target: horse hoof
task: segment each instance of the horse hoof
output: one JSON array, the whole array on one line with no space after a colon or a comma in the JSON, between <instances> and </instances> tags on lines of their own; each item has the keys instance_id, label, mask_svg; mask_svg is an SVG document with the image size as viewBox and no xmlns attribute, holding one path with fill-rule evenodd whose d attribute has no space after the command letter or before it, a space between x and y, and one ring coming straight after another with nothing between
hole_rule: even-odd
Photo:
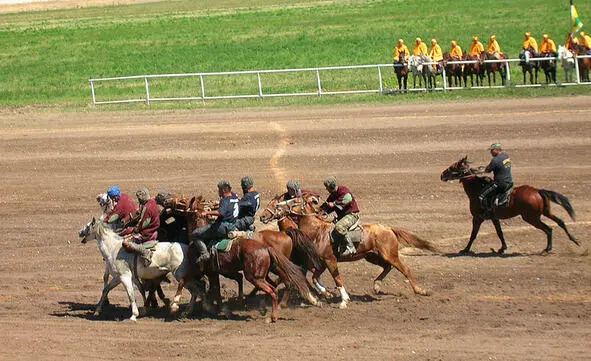
<instances>
[{"instance_id":1,"label":"horse hoof","mask_svg":"<svg viewBox=\"0 0 591 361\"><path fill-rule=\"evenodd\" d=\"M540 255L545 256L549 255L550 253L551 255L552 249L547 249L543 250L540 254Z\"/></svg>"},{"instance_id":2,"label":"horse hoof","mask_svg":"<svg viewBox=\"0 0 591 361\"><path fill-rule=\"evenodd\" d=\"M470 250L465 248L466 249L462 249L459 253L461 255L466 255L474 253Z\"/></svg>"},{"instance_id":3,"label":"horse hoof","mask_svg":"<svg viewBox=\"0 0 591 361\"><path fill-rule=\"evenodd\" d=\"M93 313L93 317L100 317L100 312L96 311Z\"/></svg>"},{"instance_id":4,"label":"horse hoof","mask_svg":"<svg viewBox=\"0 0 591 361\"><path fill-rule=\"evenodd\" d=\"M380 284L379 284L376 282L373 287L374 293L375 294L377 295L380 294L381 288Z\"/></svg>"},{"instance_id":5,"label":"horse hoof","mask_svg":"<svg viewBox=\"0 0 591 361\"><path fill-rule=\"evenodd\" d=\"M128 320L128 321L135 322L137 321L137 317L136 315L132 315Z\"/></svg>"},{"instance_id":6,"label":"horse hoof","mask_svg":"<svg viewBox=\"0 0 591 361\"><path fill-rule=\"evenodd\" d=\"M431 294L431 292L427 290L421 288L417 290L416 294L424 296L430 296Z\"/></svg>"},{"instance_id":7,"label":"horse hoof","mask_svg":"<svg viewBox=\"0 0 591 361\"><path fill-rule=\"evenodd\" d=\"M347 307L347 302L343 301L339 304L339 309L346 309Z\"/></svg>"},{"instance_id":8,"label":"horse hoof","mask_svg":"<svg viewBox=\"0 0 591 361\"><path fill-rule=\"evenodd\" d=\"M170 310L172 313L176 313L178 312L180 308L178 304L175 303L170 306Z\"/></svg>"},{"instance_id":9,"label":"horse hoof","mask_svg":"<svg viewBox=\"0 0 591 361\"><path fill-rule=\"evenodd\" d=\"M270 324L274 322L271 317L266 317L265 319L265 323Z\"/></svg>"}]
</instances>

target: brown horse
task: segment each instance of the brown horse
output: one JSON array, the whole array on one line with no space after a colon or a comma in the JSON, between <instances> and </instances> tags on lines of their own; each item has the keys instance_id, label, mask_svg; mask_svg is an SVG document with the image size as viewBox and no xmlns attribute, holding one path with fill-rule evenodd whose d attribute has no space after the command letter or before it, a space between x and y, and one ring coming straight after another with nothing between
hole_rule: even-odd
<instances>
[{"instance_id":1,"label":"brown horse","mask_svg":"<svg viewBox=\"0 0 591 361\"><path fill-rule=\"evenodd\" d=\"M507 62L485 62L485 69L487 76L488 82L488 86L491 87L491 74L492 76L492 85L496 85L496 73L498 72L501 77L501 85L505 86L507 77L506 70ZM497 53L493 54L486 52L484 55L484 60L494 61L506 59L505 55L501 53Z\"/></svg>"},{"instance_id":2,"label":"brown horse","mask_svg":"<svg viewBox=\"0 0 591 361\"><path fill-rule=\"evenodd\" d=\"M575 220L575 212L568 198L556 192L537 189L527 185L514 188L507 206L501 206L494 209L491 220L495 226L496 232L501 241L501 247L497 252L502 254L507 248L499 220L520 216L528 223L546 233L547 237L547 246L543 253L549 253L552 249L552 228L541 221L541 215L548 217L557 223L567 234L570 240L575 244L580 245L569 231L563 221L552 213L550 207L550 201L562 206L573 220ZM491 180L487 177L477 177L474 170L470 168L467 157L463 157L442 172L441 180L445 182L459 179L462 184L470 202L470 211L473 217L473 225L469 243L460 253L468 253L477 235L481 225L485 221L482 217L482 205L478 198L481 191Z\"/></svg>"},{"instance_id":3,"label":"brown horse","mask_svg":"<svg viewBox=\"0 0 591 361\"><path fill-rule=\"evenodd\" d=\"M295 227L295 222L288 216L295 216L298 220L298 228L314 240L320 256L325 261L325 266L315 270L313 278L315 286L326 295L327 291L318 281L325 268L329 270L341 295L341 301L340 308L345 308L350 299L346 291L338 269L337 258L333 250L330 235L334 227L332 223L324 220L316 214L313 203L317 203L312 195L310 200L304 200L298 204L292 204L287 208L283 208L277 199L272 200L266 208L260 218L263 223L267 223L274 219L279 221L280 229ZM398 251L399 243L418 248L432 251L436 251L432 245L407 231L397 228L386 227L378 224L363 225L363 234L361 242L356 246L357 250L355 254L338 259L338 261L349 262L364 259L373 264L380 266L384 269L374 281L374 290L377 294L380 290L380 283L390 271L394 267L406 276L414 292L421 295L428 295L429 293L417 284L407 267L400 261Z\"/></svg>"},{"instance_id":4,"label":"brown horse","mask_svg":"<svg viewBox=\"0 0 591 361\"><path fill-rule=\"evenodd\" d=\"M269 271L274 272L287 287L294 287L314 305L318 304L316 299L312 296L308 288L306 280L300 269L279 251L267 246L259 240L242 237L234 239L230 248L227 252L219 252L217 259L210 259L203 272L195 266L191 273L191 277L198 277L205 273L210 281L210 293L219 307L222 303L220 291L219 275L236 280L239 285L239 297L243 296L242 277L241 270L246 279L254 285L255 289L259 289L268 294L272 299L272 312L270 321L275 322L278 317L279 306L276 287L269 282ZM190 207L186 213L189 232L208 223L206 218L198 215L203 208L200 201L193 198L190 202ZM182 286L182 280L179 284L179 290Z\"/></svg>"},{"instance_id":5,"label":"brown horse","mask_svg":"<svg viewBox=\"0 0 591 361\"><path fill-rule=\"evenodd\" d=\"M482 63L483 58L475 55L470 55L468 53L464 54L462 61L476 61L476 63L472 63L464 64L463 76L464 82L464 86L467 87L468 85L467 80L470 79L470 86L473 87L474 85L474 75L476 78L476 86L480 86L483 85L484 73L484 63Z\"/></svg>"},{"instance_id":6,"label":"brown horse","mask_svg":"<svg viewBox=\"0 0 591 361\"><path fill-rule=\"evenodd\" d=\"M406 54L404 51L399 54L398 62L395 62L393 65L397 78L399 86L399 90L406 92L407 90L407 85L409 69L408 64L405 58Z\"/></svg>"},{"instance_id":7,"label":"brown horse","mask_svg":"<svg viewBox=\"0 0 591 361\"><path fill-rule=\"evenodd\" d=\"M591 58L577 58L580 77L580 81L585 82L590 82L589 76L589 72L591 71ZM573 44L574 51L577 56L583 56L588 55L588 50L583 46L579 44Z\"/></svg>"},{"instance_id":8,"label":"brown horse","mask_svg":"<svg viewBox=\"0 0 591 361\"><path fill-rule=\"evenodd\" d=\"M457 63L451 64L447 62L457 61L461 61L462 59L452 56L446 51L443 55L443 62L447 78L447 87L462 87L462 64Z\"/></svg>"}]
</instances>

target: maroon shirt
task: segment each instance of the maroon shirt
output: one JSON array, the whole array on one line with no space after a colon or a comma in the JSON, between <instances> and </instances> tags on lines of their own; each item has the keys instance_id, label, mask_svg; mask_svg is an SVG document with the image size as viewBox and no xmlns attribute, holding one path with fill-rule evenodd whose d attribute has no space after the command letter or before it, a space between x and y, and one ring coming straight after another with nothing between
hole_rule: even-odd
<instances>
[{"instance_id":1,"label":"maroon shirt","mask_svg":"<svg viewBox=\"0 0 591 361\"><path fill-rule=\"evenodd\" d=\"M157 231L160 226L160 210L155 200L151 199L142 206L140 210L141 214L141 217L136 227L136 231L144 236L146 240L155 240L157 237ZM147 219L150 219L150 222L144 226Z\"/></svg>"},{"instance_id":2,"label":"maroon shirt","mask_svg":"<svg viewBox=\"0 0 591 361\"><path fill-rule=\"evenodd\" d=\"M104 221L108 222L109 219L115 214L117 214L122 222L127 223L129 219L134 217L138 210L138 206L133 200L133 199L126 194L122 194L119 200L111 212L110 212L104 217Z\"/></svg>"},{"instance_id":3,"label":"maroon shirt","mask_svg":"<svg viewBox=\"0 0 591 361\"><path fill-rule=\"evenodd\" d=\"M336 212L338 220L346 215L352 213L358 213L359 209L356 201L349 189L347 187L339 185L336 190L330 194L326 201L327 202L335 202L335 207L331 210ZM343 202L348 193L351 197L351 202L344 204Z\"/></svg>"}]
</instances>

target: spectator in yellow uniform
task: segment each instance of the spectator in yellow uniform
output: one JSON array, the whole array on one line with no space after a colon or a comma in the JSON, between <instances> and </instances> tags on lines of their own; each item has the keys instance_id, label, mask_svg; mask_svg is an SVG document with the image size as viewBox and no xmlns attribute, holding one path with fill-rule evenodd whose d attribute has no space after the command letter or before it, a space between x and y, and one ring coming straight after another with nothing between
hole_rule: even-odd
<instances>
[{"instance_id":1,"label":"spectator in yellow uniform","mask_svg":"<svg viewBox=\"0 0 591 361\"><path fill-rule=\"evenodd\" d=\"M536 39L532 37L530 32L527 32L523 35L525 35L525 38L523 42L523 48L524 50L533 49L535 53L538 53L538 45Z\"/></svg>"},{"instance_id":2,"label":"spectator in yellow uniform","mask_svg":"<svg viewBox=\"0 0 591 361\"><path fill-rule=\"evenodd\" d=\"M544 34L542 43L540 45L540 54L543 55L551 56L556 57L557 51L556 45L554 41L550 39L548 34Z\"/></svg>"},{"instance_id":3,"label":"spectator in yellow uniform","mask_svg":"<svg viewBox=\"0 0 591 361\"><path fill-rule=\"evenodd\" d=\"M408 48L404 43L403 39L398 39L398 44L394 49L393 59L394 63L399 63L400 56L403 52L404 54L404 59L405 63L407 61L410 54L410 52Z\"/></svg>"},{"instance_id":4,"label":"spectator in yellow uniform","mask_svg":"<svg viewBox=\"0 0 591 361\"><path fill-rule=\"evenodd\" d=\"M501 49L496 39L496 35L492 34L494 35L491 35L489 43L487 47L487 53L491 54L492 55L497 59L501 59L502 55Z\"/></svg>"},{"instance_id":5,"label":"spectator in yellow uniform","mask_svg":"<svg viewBox=\"0 0 591 361\"><path fill-rule=\"evenodd\" d=\"M458 45L456 40L453 40L451 43L451 48L449 54L450 57L453 57L459 59L457 60L461 60L463 55L463 53L461 47Z\"/></svg>"},{"instance_id":6,"label":"spectator in yellow uniform","mask_svg":"<svg viewBox=\"0 0 591 361\"><path fill-rule=\"evenodd\" d=\"M580 34L581 38L581 45L585 47L588 51L591 50L591 37L587 35L583 30Z\"/></svg>"},{"instance_id":7,"label":"spectator in yellow uniform","mask_svg":"<svg viewBox=\"0 0 591 361\"><path fill-rule=\"evenodd\" d=\"M413 55L416 56L423 55L427 56L428 55L427 48L426 44L423 42L421 38L416 38L415 47L414 45L413 51Z\"/></svg>"},{"instance_id":8,"label":"spectator in yellow uniform","mask_svg":"<svg viewBox=\"0 0 591 361\"><path fill-rule=\"evenodd\" d=\"M475 56L479 58L484 51L484 47L477 36L472 37L473 42L470 48L469 55L471 56Z\"/></svg>"},{"instance_id":9,"label":"spectator in yellow uniform","mask_svg":"<svg viewBox=\"0 0 591 361\"><path fill-rule=\"evenodd\" d=\"M438 64L434 66L434 68L436 72L440 72L441 70L441 63L440 63L443 59L443 52L436 39L432 39L431 42L431 47L429 51L429 55L432 59L434 62L438 62Z\"/></svg>"}]
</instances>

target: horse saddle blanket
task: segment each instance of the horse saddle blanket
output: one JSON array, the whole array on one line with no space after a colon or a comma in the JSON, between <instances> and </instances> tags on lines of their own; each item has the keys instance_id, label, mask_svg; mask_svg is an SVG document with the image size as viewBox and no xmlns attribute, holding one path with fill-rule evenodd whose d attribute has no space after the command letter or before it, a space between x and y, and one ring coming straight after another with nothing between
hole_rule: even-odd
<instances>
[{"instance_id":1,"label":"horse saddle blanket","mask_svg":"<svg viewBox=\"0 0 591 361\"><path fill-rule=\"evenodd\" d=\"M351 227L347 234L356 247L362 241L363 237L363 229L359 223L360 222L356 222L357 227ZM333 245L335 242L335 233L337 233L333 230L330 234L331 242ZM343 242L340 240L340 236L337 235L336 242L338 243Z\"/></svg>"},{"instance_id":2,"label":"horse saddle blanket","mask_svg":"<svg viewBox=\"0 0 591 361\"><path fill-rule=\"evenodd\" d=\"M228 238L224 238L215 244L212 248L215 248L217 251L222 252L228 252L231 248L233 241L233 239Z\"/></svg>"},{"instance_id":3,"label":"horse saddle blanket","mask_svg":"<svg viewBox=\"0 0 591 361\"><path fill-rule=\"evenodd\" d=\"M511 203L510 202L511 195L514 189L514 185L507 190L507 191L500 194L495 197L494 203L493 203L495 207L507 206Z\"/></svg>"}]
</instances>

